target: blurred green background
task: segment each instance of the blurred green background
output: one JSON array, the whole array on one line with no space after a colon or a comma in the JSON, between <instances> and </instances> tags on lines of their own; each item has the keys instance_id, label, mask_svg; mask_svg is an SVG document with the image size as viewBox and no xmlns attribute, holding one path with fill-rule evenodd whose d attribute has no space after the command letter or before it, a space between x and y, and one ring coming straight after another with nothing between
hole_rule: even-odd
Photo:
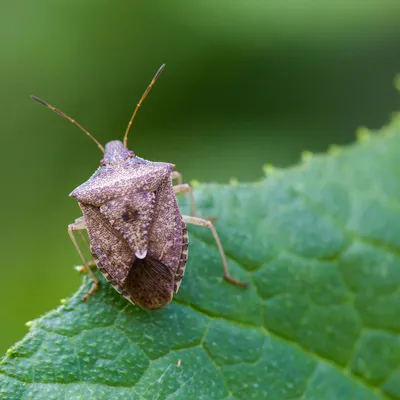
<instances>
[{"instance_id":1,"label":"blurred green background","mask_svg":"<svg viewBox=\"0 0 400 400\"><path fill-rule=\"evenodd\" d=\"M74 117L103 143L122 136L134 106L160 65L166 63L167 67L138 115L130 139L130 146L145 159L174 162L187 180L227 182L232 176L248 182L262 177L262 164L269 163L285 166L297 162L301 150L324 151L331 143L342 144L353 142L355 129L361 125L377 128L386 123L391 112L399 108L399 98L393 87L394 76L400 69L400 3L396 1L310 1L264 1L209 0L198 2L175 0L153 2L131 1L1 1L0 20L0 107L2 175L0 204L2 227L1 236L0 349L2 353L27 331L24 323L55 307L78 286L81 277L71 268L80 262L67 235L67 225L79 215L78 205L67 195L92 174L101 156L94 144L75 127L31 100L28 95L35 94Z\"/></svg>"}]
</instances>

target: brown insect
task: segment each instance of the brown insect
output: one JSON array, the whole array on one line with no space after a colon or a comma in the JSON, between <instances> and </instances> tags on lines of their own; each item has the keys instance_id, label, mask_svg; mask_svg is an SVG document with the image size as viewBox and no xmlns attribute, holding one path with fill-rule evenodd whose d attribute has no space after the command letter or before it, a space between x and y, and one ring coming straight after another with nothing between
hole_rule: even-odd
<instances>
[{"instance_id":1,"label":"brown insect","mask_svg":"<svg viewBox=\"0 0 400 400\"><path fill-rule=\"evenodd\" d=\"M83 268L89 272L93 281L92 287L83 298L84 302L99 287L99 281L91 269L95 264L109 283L121 294L131 302L147 310L157 310L167 305L178 290L185 271L188 255L188 235L186 223L203 226L211 230L221 256L225 279L229 282L242 286L246 284L231 277L223 249L214 225L210 220L196 216L196 210L191 185L182 183L182 174L173 170L174 164L147 161L135 155L134 151L127 149L127 143L129 131L136 114L165 66L162 65L145 91L135 109L129 122L122 142L117 140L108 142L104 148L95 138L78 123L61 111L34 96L32 98L73 123L94 141L104 155L100 162L100 166L88 181L77 187L70 195L77 200L83 215L68 226L69 235L83 263ZM73 233L77 230L85 241L81 232L86 229L90 240L88 245L94 261L88 263ZM191 216L180 214L175 193L187 193L191 201ZM173 186L173 179L177 180L178 184Z\"/></svg>"}]
</instances>

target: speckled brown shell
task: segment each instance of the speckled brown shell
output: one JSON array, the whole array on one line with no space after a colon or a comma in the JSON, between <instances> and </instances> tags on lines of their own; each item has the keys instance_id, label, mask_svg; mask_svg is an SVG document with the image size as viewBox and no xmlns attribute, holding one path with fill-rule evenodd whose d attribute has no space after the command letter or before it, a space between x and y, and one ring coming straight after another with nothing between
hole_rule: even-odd
<instances>
[{"instance_id":1,"label":"speckled brown shell","mask_svg":"<svg viewBox=\"0 0 400 400\"><path fill-rule=\"evenodd\" d=\"M148 310L160 309L169 303L179 288L186 266L188 251L188 238L186 226L182 219L173 189L170 176L173 165L167 163L149 162L136 156L116 165L100 167L89 180L74 190L70 195L77 199L83 214L90 240L93 257L100 271L115 289L130 301Z\"/></svg>"}]
</instances>

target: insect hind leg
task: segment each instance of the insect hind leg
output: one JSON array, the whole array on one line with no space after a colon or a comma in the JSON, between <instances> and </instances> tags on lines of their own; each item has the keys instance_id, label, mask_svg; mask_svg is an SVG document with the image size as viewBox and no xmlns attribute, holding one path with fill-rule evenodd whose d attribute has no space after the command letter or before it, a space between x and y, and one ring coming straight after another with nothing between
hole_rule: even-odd
<instances>
[{"instance_id":1,"label":"insect hind leg","mask_svg":"<svg viewBox=\"0 0 400 400\"><path fill-rule=\"evenodd\" d=\"M247 283L239 280L232 277L229 270L225 254L220 240L216 230L213 224L210 220L202 218L190 216L183 215L182 217L184 222L190 224L201 226L205 227L211 230L212 233L220 254L223 266L224 272L224 279L230 283L244 287L247 287Z\"/></svg>"},{"instance_id":2,"label":"insect hind leg","mask_svg":"<svg viewBox=\"0 0 400 400\"><path fill-rule=\"evenodd\" d=\"M86 260L78 243L74 234L75 230L79 232L84 229L86 229L86 226L83 217L79 217L74 223L68 225L68 233L74 246L80 257L83 263L83 267L90 275L93 282L92 286L87 293L83 296L82 301L86 301L91 294L96 291L100 284L98 279L90 267L95 264L93 262L89 263ZM86 245L88 243L85 241Z\"/></svg>"}]
</instances>

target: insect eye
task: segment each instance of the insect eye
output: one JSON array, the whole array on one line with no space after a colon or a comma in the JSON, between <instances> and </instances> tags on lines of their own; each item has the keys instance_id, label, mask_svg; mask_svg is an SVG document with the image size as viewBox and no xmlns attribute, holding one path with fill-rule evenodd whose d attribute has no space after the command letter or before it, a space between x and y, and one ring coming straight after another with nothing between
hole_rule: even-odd
<instances>
[{"instance_id":1,"label":"insect eye","mask_svg":"<svg viewBox=\"0 0 400 400\"><path fill-rule=\"evenodd\" d=\"M100 165L103 166L107 165L106 164L104 160L105 159L101 159L100 161Z\"/></svg>"},{"instance_id":2,"label":"insect eye","mask_svg":"<svg viewBox=\"0 0 400 400\"><path fill-rule=\"evenodd\" d=\"M135 152L131 150L129 152L129 157L135 157Z\"/></svg>"}]
</instances>

